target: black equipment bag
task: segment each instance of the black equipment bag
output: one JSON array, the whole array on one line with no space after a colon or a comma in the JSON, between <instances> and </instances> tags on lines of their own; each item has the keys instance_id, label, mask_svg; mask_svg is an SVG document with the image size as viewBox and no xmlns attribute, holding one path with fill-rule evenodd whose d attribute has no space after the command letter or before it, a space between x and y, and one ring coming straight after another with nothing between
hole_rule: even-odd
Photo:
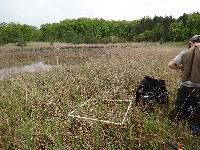
<instances>
[{"instance_id":1,"label":"black equipment bag","mask_svg":"<svg viewBox=\"0 0 200 150\"><path fill-rule=\"evenodd\" d=\"M168 93L166 87L165 80L161 80L155 79L149 76L145 76L143 80L141 81L136 91L136 106L142 100L143 103L149 102L153 103L162 104L167 104L168 106Z\"/></svg>"}]
</instances>

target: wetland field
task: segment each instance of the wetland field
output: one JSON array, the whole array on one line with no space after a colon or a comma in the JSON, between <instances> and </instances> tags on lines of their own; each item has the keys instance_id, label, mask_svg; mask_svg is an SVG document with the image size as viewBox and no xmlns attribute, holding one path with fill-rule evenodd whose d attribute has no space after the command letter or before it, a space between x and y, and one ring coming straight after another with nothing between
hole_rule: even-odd
<instances>
[{"instance_id":1,"label":"wetland field","mask_svg":"<svg viewBox=\"0 0 200 150\"><path fill-rule=\"evenodd\" d=\"M180 84L181 78L181 72L172 70L167 67L168 62L182 50L188 47L183 43L142 43L104 44L90 45L86 44L78 45L55 43L51 44L47 43L28 43L26 46L18 47L11 44L0 46L0 149L25 149L36 150L40 149L59 150L66 150L75 149L80 150L113 149L130 149L171 150L167 142L176 142L181 144L183 148L187 149L196 150L200 149L200 138L192 135L186 123L180 123L178 127L171 126L167 115L174 106L177 90ZM146 74L155 78L165 80L169 96L169 110L163 109L155 105L155 110L150 113L145 113L141 112L139 106L135 106L135 94L137 86ZM122 122L130 103L125 101L130 99L132 103L123 124L115 124L98 121L98 119L105 120L112 122ZM82 116L82 119L67 115L74 110L74 115ZM91 98L91 100L82 107L79 106ZM93 120L83 119L88 117L97 119L97 121Z\"/></svg>"}]
</instances>

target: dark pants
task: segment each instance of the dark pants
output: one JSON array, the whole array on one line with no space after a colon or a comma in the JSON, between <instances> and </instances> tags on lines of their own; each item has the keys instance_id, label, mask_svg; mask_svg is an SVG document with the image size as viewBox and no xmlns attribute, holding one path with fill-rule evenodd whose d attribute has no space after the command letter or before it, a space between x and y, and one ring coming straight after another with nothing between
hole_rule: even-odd
<instances>
[{"instance_id":1,"label":"dark pants","mask_svg":"<svg viewBox=\"0 0 200 150\"><path fill-rule=\"evenodd\" d=\"M172 121L189 120L196 119L200 120L200 87L189 87L181 86L178 91L177 96L175 103L175 107L171 112L169 116L169 117L171 120Z\"/></svg>"}]
</instances>

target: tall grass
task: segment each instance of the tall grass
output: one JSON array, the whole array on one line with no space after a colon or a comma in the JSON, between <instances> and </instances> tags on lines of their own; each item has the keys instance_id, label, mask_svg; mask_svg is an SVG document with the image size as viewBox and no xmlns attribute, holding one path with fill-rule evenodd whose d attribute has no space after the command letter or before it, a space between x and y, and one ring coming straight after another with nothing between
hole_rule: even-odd
<instances>
[{"instance_id":1,"label":"tall grass","mask_svg":"<svg viewBox=\"0 0 200 150\"><path fill-rule=\"evenodd\" d=\"M82 103L91 98L94 99L90 104L94 109L95 113L90 113L90 108L81 110L83 115L94 115L91 117L104 117L106 109L101 107L102 104L95 101L95 99L121 100L130 99L134 100L134 94L139 81L146 75L166 80L170 101L170 111L173 107L177 89L180 81L180 71L172 71L167 68L167 62L185 47L179 45L167 44L160 45L156 43L149 43L143 44L135 43L132 43L112 48L92 49L66 50L39 50L35 49L18 51L14 49L6 51L1 49L1 61L0 67L10 66L13 64L20 65L29 62L42 61L52 64L56 64L55 57L59 56L60 67L49 72L23 73L17 74L0 81L0 148L3 149L105 149L170 149L166 143L168 141L175 141L181 143L184 148L194 150L200 148L199 137L193 137L185 124L181 123L177 128L170 125L167 115L169 111L161 109L157 106L154 113L145 114L140 112L139 108L133 104L125 123L127 124L121 126L72 118L69 118L67 114L78 107ZM123 113L125 108L123 104L110 103L107 109L117 109L116 113ZM113 116L106 118L116 121L120 120L115 115L115 111L109 112L108 116Z\"/></svg>"}]
</instances>

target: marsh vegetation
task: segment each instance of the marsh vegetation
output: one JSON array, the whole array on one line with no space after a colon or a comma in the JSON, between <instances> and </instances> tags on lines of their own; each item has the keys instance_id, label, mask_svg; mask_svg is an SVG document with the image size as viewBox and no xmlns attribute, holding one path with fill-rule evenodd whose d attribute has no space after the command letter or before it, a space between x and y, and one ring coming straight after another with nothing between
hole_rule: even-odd
<instances>
[{"instance_id":1,"label":"marsh vegetation","mask_svg":"<svg viewBox=\"0 0 200 150\"><path fill-rule=\"evenodd\" d=\"M185 149L195 150L200 149L200 139L192 135L186 124L182 123L177 127L171 126L169 121L167 115L174 105L177 89L180 83L180 71L172 71L167 68L167 62L187 46L183 44L177 43L166 43L161 45L158 43L130 43L118 44L111 46L91 47L63 48L57 43L57 47L43 43L30 44L20 48L12 45L0 46L0 69L18 66L28 65L37 62L43 62L47 64L55 65L59 64L59 67L49 71L29 72L23 72L14 74L0 81L0 149L170 149L166 143L168 141L175 141L182 144ZM77 112L83 115L111 120L118 121L127 108L127 104L121 103L109 102L109 100L118 100L135 99L135 91L139 81L146 75L161 79L166 80L170 103L170 107L168 111L156 106L154 112L146 114L139 111L141 110L133 104L129 112L124 125L116 125L86 120L71 118L67 114L76 109L82 103L89 99L93 99L90 103L90 107L84 107ZM100 99L108 99L108 104L102 104Z\"/></svg>"}]
</instances>

